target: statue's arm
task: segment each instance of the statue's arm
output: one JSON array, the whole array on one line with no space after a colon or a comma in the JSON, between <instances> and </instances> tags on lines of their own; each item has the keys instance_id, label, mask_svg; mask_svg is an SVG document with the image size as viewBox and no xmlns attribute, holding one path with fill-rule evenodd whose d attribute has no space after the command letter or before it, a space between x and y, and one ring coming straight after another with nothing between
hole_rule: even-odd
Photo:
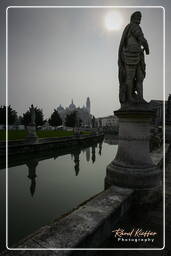
<instances>
[{"instance_id":1,"label":"statue's arm","mask_svg":"<svg viewBox=\"0 0 171 256\"><path fill-rule=\"evenodd\" d=\"M149 54L149 46L147 40L143 37L145 36L141 37L140 36L139 40L144 48L147 55Z\"/></svg>"},{"instance_id":2,"label":"statue's arm","mask_svg":"<svg viewBox=\"0 0 171 256\"><path fill-rule=\"evenodd\" d=\"M124 62L122 54L122 48L120 45L118 53L118 65L121 66L125 63Z\"/></svg>"},{"instance_id":3,"label":"statue's arm","mask_svg":"<svg viewBox=\"0 0 171 256\"><path fill-rule=\"evenodd\" d=\"M145 38L141 28L139 25L135 25L132 29L132 32L137 39L144 48L145 51L148 56L149 53L149 46L147 40Z\"/></svg>"},{"instance_id":4,"label":"statue's arm","mask_svg":"<svg viewBox=\"0 0 171 256\"><path fill-rule=\"evenodd\" d=\"M124 64L123 52L123 48L125 43L125 38L128 32L129 27L129 23L125 28L122 35L119 47L118 56L118 64L119 66L123 66Z\"/></svg>"}]
</instances>

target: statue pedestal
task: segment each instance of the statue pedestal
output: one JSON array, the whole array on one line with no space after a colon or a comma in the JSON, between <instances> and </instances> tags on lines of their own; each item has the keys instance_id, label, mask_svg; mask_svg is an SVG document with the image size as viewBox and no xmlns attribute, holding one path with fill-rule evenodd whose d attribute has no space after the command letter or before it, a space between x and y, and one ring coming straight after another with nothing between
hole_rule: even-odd
<instances>
[{"instance_id":1,"label":"statue pedestal","mask_svg":"<svg viewBox=\"0 0 171 256\"><path fill-rule=\"evenodd\" d=\"M115 158L107 167L107 172L105 180L105 187L112 185L116 185L122 187L128 188L132 188L138 190L143 190L147 191L149 188L149 191L156 190L156 187L159 187L161 179L161 170L153 164L150 154L149 148L150 130L153 111L148 109L148 103L147 107L134 109L121 109L114 112L119 119L119 139L118 150Z\"/></svg>"},{"instance_id":2,"label":"statue pedestal","mask_svg":"<svg viewBox=\"0 0 171 256\"><path fill-rule=\"evenodd\" d=\"M27 130L28 134L26 138L26 141L30 143L34 143L38 141L38 137L36 133L36 127L34 124L32 125L27 126Z\"/></svg>"},{"instance_id":3,"label":"statue pedestal","mask_svg":"<svg viewBox=\"0 0 171 256\"><path fill-rule=\"evenodd\" d=\"M167 143L171 144L171 120L167 121L169 120L166 120L165 129L166 143Z\"/></svg>"},{"instance_id":4,"label":"statue pedestal","mask_svg":"<svg viewBox=\"0 0 171 256\"><path fill-rule=\"evenodd\" d=\"M80 135L80 129L77 127L75 127L74 130L74 135L77 137L81 136Z\"/></svg>"}]
</instances>

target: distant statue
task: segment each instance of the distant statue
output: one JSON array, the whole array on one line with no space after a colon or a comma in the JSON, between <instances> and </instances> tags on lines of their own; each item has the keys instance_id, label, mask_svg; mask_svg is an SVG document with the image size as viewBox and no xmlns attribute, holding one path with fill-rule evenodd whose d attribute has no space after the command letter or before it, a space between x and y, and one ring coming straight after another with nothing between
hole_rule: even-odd
<instances>
[{"instance_id":1,"label":"distant statue","mask_svg":"<svg viewBox=\"0 0 171 256\"><path fill-rule=\"evenodd\" d=\"M33 105L33 103L29 109L31 114L31 124L34 125L35 125L35 109Z\"/></svg>"},{"instance_id":2,"label":"distant statue","mask_svg":"<svg viewBox=\"0 0 171 256\"><path fill-rule=\"evenodd\" d=\"M95 128L96 120L94 116L92 118L92 128Z\"/></svg>"},{"instance_id":3,"label":"distant statue","mask_svg":"<svg viewBox=\"0 0 171 256\"><path fill-rule=\"evenodd\" d=\"M120 103L122 104L129 103L127 104L146 102L143 98L143 81L145 77L146 73L145 68L146 67L144 59L144 50L148 56L149 52L149 48L147 40L145 38L140 26L141 18L141 12L134 12L131 16L130 24L127 25L124 30L122 36L120 43L118 55L119 76L120 90L119 95Z\"/></svg>"}]
</instances>

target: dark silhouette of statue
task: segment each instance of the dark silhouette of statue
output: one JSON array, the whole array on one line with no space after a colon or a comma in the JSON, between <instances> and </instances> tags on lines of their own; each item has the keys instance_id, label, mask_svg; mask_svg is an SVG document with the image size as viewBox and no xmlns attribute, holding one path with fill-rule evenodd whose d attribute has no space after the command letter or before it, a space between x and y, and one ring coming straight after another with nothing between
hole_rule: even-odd
<instances>
[{"instance_id":1,"label":"dark silhouette of statue","mask_svg":"<svg viewBox=\"0 0 171 256\"><path fill-rule=\"evenodd\" d=\"M101 155L102 151L102 147L103 141L99 143L99 155Z\"/></svg>"},{"instance_id":2,"label":"dark silhouette of statue","mask_svg":"<svg viewBox=\"0 0 171 256\"><path fill-rule=\"evenodd\" d=\"M74 167L76 176L78 176L80 170L79 163L80 162L79 158L81 151L80 149L79 149L75 151L73 155L74 156L74 160L75 166Z\"/></svg>"},{"instance_id":3,"label":"dark silhouette of statue","mask_svg":"<svg viewBox=\"0 0 171 256\"><path fill-rule=\"evenodd\" d=\"M27 165L29 170L28 177L31 181L30 190L30 192L33 198L35 192L36 186L36 176L37 178L36 172L36 168L38 164L38 161L36 160L31 160L27 161L26 165Z\"/></svg>"},{"instance_id":4,"label":"dark silhouette of statue","mask_svg":"<svg viewBox=\"0 0 171 256\"><path fill-rule=\"evenodd\" d=\"M171 119L171 94L169 94L168 99L166 111L166 122L168 122L169 121L170 123Z\"/></svg>"},{"instance_id":5,"label":"dark silhouette of statue","mask_svg":"<svg viewBox=\"0 0 171 256\"><path fill-rule=\"evenodd\" d=\"M31 125L35 125L35 117L36 119L35 114L35 109L33 105L33 103L30 108L29 108L31 116Z\"/></svg>"},{"instance_id":6,"label":"dark silhouette of statue","mask_svg":"<svg viewBox=\"0 0 171 256\"><path fill-rule=\"evenodd\" d=\"M92 118L92 128L95 128L96 124L96 120L94 116Z\"/></svg>"},{"instance_id":7,"label":"dark silhouette of statue","mask_svg":"<svg viewBox=\"0 0 171 256\"><path fill-rule=\"evenodd\" d=\"M131 16L130 22L124 29L120 43L118 55L119 77L120 88L119 97L121 105L126 103L130 104L135 103L144 103L145 101L143 98L143 81L145 77L146 73L145 68L146 67L144 59L144 50L148 56L149 52L149 48L148 43L144 36L144 35L140 26L141 18L141 12L134 12Z\"/></svg>"},{"instance_id":8,"label":"dark silhouette of statue","mask_svg":"<svg viewBox=\"0 0 171 256\"><path fill-rule=\"evenodd\" d=\"M96 160L96 151L97 143L96 145L92 145L92 164L93 162L93 165Z\"/></svg>"}]
</instances>

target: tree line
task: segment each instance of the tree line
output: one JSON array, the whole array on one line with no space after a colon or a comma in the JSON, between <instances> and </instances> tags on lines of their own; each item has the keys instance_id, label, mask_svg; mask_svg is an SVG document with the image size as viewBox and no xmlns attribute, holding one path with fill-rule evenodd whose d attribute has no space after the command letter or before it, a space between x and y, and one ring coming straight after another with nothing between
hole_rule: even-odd
<instances>
[{"instance_id":1,"label":"tree line","mask_svg":"<svg viewBox=\"0 0 171 256\"><path fill-rule=\"evenodd\" d=\"M28 126L31 122L31 114L30 110L27 110L22 116L18 116L16 111L9 105L8 107L0 105L0 125L6 125L6 109L8 112L8 125L19 124L23 124L21 125ZM34 106L35 114L35 121L36 127L44 125L44 124L48 121L49 125L56 127L62 125L62 120L57 110L55 109L48 120L45 119L44 120L43 110L39 108L36 106L35 108ZM72 112L66 116L65 121L65 125L69 127L73 127L80 126L82 122L82 121L78 116L76 111L74 111Z\"/></svg>"}]
</instances>

